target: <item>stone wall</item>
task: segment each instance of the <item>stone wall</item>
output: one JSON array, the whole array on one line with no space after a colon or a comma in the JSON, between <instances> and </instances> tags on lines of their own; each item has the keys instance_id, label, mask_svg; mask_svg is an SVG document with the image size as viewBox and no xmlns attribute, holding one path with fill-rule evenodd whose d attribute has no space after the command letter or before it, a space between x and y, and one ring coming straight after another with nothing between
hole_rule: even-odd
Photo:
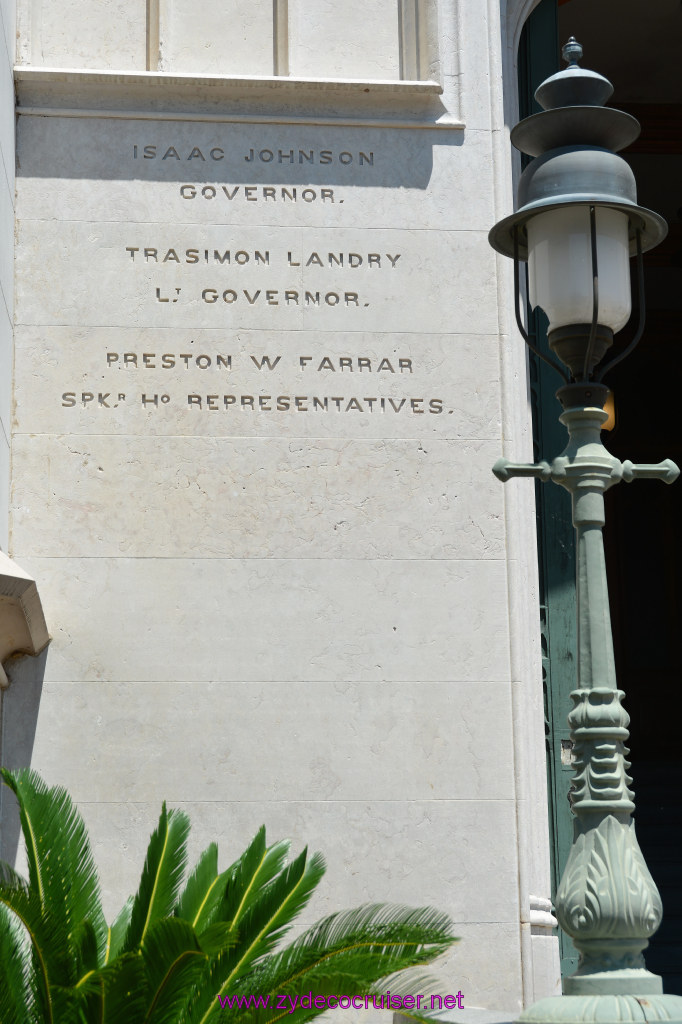
<instances>
[{"instance_id":1,"label":"stone wall","mask_svg":"<svg viewBox=\"0 0 682 1024\"><path fill-rule=\"evenodd\" d=\"M8 520L11 422L11 388L13 364L12 324L13 320L14 286L13 250L14 246L15 140L14 92L13 75L15 36L15 0L4 0L0 5L0 547L6 551L8 544Z\"/></svg>"},{"instance_id":2,"label":"stone wall","mask_svg":"<svg viewBox=\"0 0 682 1024\"><path fill-rule=\"evenodd\" d=\"M542 701L534 637L531 487L506 495L489 470L499 454L527 455L524 350L508 338L509 283L487 243L487 232L510 197L507 152L498 145L503 117L495 4L375 2L352 5L275 3L195 5L64 0L43 5L25 0L20 23L16 373L11 554L38 582L52 637L39 701L41 663L24 685L33 695L32 763L51 781L68 785L92 828L110 915L137 882L145 842L164 798L192 814L195 851L217 838L225 860L236 855L258 826L324 852L330 864L324 894L308 917L367 899L436 904L452 913L463 940L444 977L472 1005L520 1007L533 968L521 942L532 895L547 896L546 857L518 844L518 823L533 818L543 848Z\"/></svg>"}]
</instances>

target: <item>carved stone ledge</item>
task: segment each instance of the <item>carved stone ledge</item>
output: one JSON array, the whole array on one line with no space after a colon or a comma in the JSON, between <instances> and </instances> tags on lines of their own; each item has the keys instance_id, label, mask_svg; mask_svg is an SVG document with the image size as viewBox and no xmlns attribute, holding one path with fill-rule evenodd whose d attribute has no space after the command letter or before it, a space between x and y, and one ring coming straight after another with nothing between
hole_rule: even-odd
<instances>
[{"instance_id":1,"label":"carved stone ledge","mask_svg":"<svg viewBox=\"0 0 682 1024\"><path fill-rule=\"evenodd\" d=\"M35 580L25 572L4 553L0 551L0 689L5 689L9 684L3 665L10 657L20 654L37 655L46 647L50 640Z\"/></svg>"},{"instance_id":2,"label":"carved stone ledge","mask_svg":"<svg viewBox=\"0 0 682 1024\"><path fill-rule=\"evenodd\" d=\"M558 927L558 921L554 915L551 900L547 898L530 895L530 907L529 922L531 926L532 934L551 934L553 930Z\"/></svg>"}]
</instances>

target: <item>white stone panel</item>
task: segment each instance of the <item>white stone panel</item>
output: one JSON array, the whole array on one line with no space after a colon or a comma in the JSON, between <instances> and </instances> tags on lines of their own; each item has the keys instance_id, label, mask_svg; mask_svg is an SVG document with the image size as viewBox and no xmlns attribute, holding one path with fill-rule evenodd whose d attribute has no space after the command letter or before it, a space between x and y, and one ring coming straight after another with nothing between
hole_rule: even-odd
<instances>
[{"instance_id":1,"label":"white stone panel","mask_svg":"<svg viewBox=\"0 0 682 1024\"><path fill-rule=\"evenodd\" d=\"M17 327L16 431L20 433L233 436L338 437L496 440L500 434L498 338L490 336L404 334L322 333L203 330Z\"/></svg>"},{"instance_id":2,"label":"white stone panel","mask_svg":"<svg viewBox=\"0 0 682 1024\"><path fill-rule=\"evenodd\" d=\"M4 428L0 437L0 548L5 551L8 549L9 543L10 469L10 449L7 439L7 434Z\"/></svg>"},{"instance_id":3,"label":"white stone panel","mask_svg":"<svg viewBox=\"0 0 682 1024\"><path fill-rule=\"evenodd\" d=\"M448 680L497 681L508 675L508 640L506 630L506 573L503 561L470 561L285 559L185 559L23 558L21 566L40 582L42 605L54 639L49 651L49 678L54 681L85 680L153 681L220 678L235 681Z\"/></svg>"},{"instance_id":4,"label":"white stone panel","mask_svg":"<svg viewBox=\"0 0 682 1024\"><path fill-rule=\"evenodd\" d=\"M457 39L452 4L444 14L448 74L456 43L466 68L465 96L478 130L396 129L371 120L436 116L442 97L375 91L324 85L300 94L271 82L250 85L239 104L214 81L165 98L137 81L117 94L90 80L89 104L142 111L141 117L20 117L20 238L12 552L37 579L53 637L35 735L34 766L71 788L92 828L110 912L136 887L147 841L162 799L187 807L194 821L193 852L218 838L226 864L265 820L271 841L283 834L326 853L330 866L325 893L306 919L367 899L434 904L452 913L465 939L447 966L447 991L464 990L466 1004L518 1006L521 984L509 611L509 554L504 492L489 470L503 448L497 267L485 237L495 217L485 18L468 10L469 40ZM399 30L397 0L347 5L289 0L290 74L398 80ZM249 4L248 36L229 36L236 3L191 9L187 0L161 2L161 56L164 69L215 74L272 74L272 7ZM358 301L306 306L282 297L285 291L355 293ZM201 290L235 281L236 301L202 304ZM77 105L78 76L54 86ZM216 260L213 251L249 254L247 259Z\"/></svg>"},{"instance_id":5,"label":"white stone panel","mask_svg":"<svg viewBox=\"0 0 682 1024\"><path fill-rule=\"evenodd\" d=\"M12 427L12 390L13 368L13 326L11 320L11 307L3 291L0 295L0 432L6 444L9 444ZM4 544L0 544L2 548L6 550ZM11 290L9 297L11 303ZM7 484L5 490L7 494Z\"/></svg>"},{"instance_id":6,"label":"white stone panel","mask_svg":"<svg viewBox=\"0 0 682 1024\"><path fill-rule=\"evenodd\" d=\"M457 279L457 327L463 333L493 333L496 325L495 259L484 232L372 231L370 239L358 228L325 229L205 226L199 233L186 226L126 226L85 222L56 223L25 221L19 225L17 315L18 324L133 327L141 323L151 327L283 330L419 332L428 324L431 333L451 332L454 312L448 300L453 276Z\"/></svg>"},{"instance_id":7,"label":"white stone panel","mask_svg":"<svg viewBox=\"0 0 682 1024\"><path fill-rule=\"evenodd\" d=\"M33 755L48 778L57 778L72 791L82 791L85 772L89 799L106 801L112 792L125 793L129 801L152 803L172 793L174 802L224 800L225 787L234 788L242 802L255 802L267 792L274 801L297 801L304 792L310 801L510 800L514 793L508 685L494 682L483 687L469 683L299 683L295 684L205 683L189 681L176 683L101 683L45 684ZM142 772L134 756L111 761L108 750L124 750L132 734L139 749L155 751L155 772ZM263 737L258 758L251 760L255 737ZM182 757L178 756L178 739L182 735ZM59 719L58 733L49 725Z\"/></svg>"},{"instance_id":8,"label":"white stone panel","mask_svg":"<svg viewBox=\"0 0 682 1024\"><path fill-rule=\"evenodd\" d=\"M0 311L11 320L14 303L14 283L15 279L14 266L14 239L15 235L13 170L10 166L9 180L5 175L4 168L0 166L0 235L6 242L0 246L0 287L2 294L0 298ZM11 160L11 148L8 156ZM8 152L4 150L3 155Z\"/></svg>"},{"instance_id":9,"label":"white stone panel","mask_svg":"<svg viewBox=\"0 0 682 1024\"><path fill-rule=\"evenodd\" d=\"M458 4L459 25L457 38L453 40L457 54L458 72L457 76L461 99L461 114L468 127L478 130L489 130L497 126L495 122L499 116L502 94L502 76L500 68L495 65L489 51L490 24L482 17L477 0ZM507 160L512 159L507 147ZM447 41L442 41L442 45L447 45ZM513 199L509 196L510 205Z\"/></svg>"},{"instance_id":10,"label":"white stone panel","mask_svg":"<svg viewBox=\"0 0 682 1024\"><path fill-rule=\"evenodd\" d=\"M4 100L0 105L0 151L2 163L2 175L0 179L8 183L12 203L14 199L15 151L15 121L14 88L12 64L8 52L0 49L0 90Z\"/></svg>"},{"instance_id":11,"label":"white stone panel","mask_svg":"<svg viewBox=\"0 0 682 1024\"><path fill-rule=\"evenodd\" d=\"M273 0L204 0L199 8L193 0L166 0L161 4L160 35L160 71L220 75L273 75Z\"/></svg>"},{"instance_id":12,"label":"white stone panel","mask_svg":"<svg viewBox=\"0 0 682 1024\"><path fill-rule=\"evenodd\" d=\"M211 800L169 803L187 810L193 824L192 843L194 857L213 840L219 843L221 865L228 866L264 822L270 842L287 837L296 853L307 844L311 851L320 850L328 861L328 870L314 903L306 911L307 923L340 908L337 894L343 891L344 907L380 901L435 905L451 913L456 922L468 923L472 936L476 926L484 928L485 939L495 927L508 933L513 923L518 938L518 903L516 895L515 858L511 851L515 839L513 801L421 800L406 803L368 800L279 801L266 799L255 802L230 799L234 787L216 772L226 792ZM137 888L149 835L157 822L162 798L167 794L161 775L157 775L159 794L152 802L122 801L91 803L86 800L84 779L76 797L91 832L96 860L102 872L109 914L118 912L123 896ZM498 978L490 976L490 948L483 943L463 942L457 951L457 961L487 960L488 992L496 991ZM511 983L518 967L518 944L512 940L504 959L511 967L502 976Z\"/></svg>"},{"instance_id":13,"label":"white stone panel","mask_svg":"<svg viewBox=\"0 0 682 1024\"><path fill-rule=\"evenodd\" d=\"M15 62L16 34L16 0L0 0L0 19L2 23L2 38L4 42L6 53L6 60L4 57L2 62L8 69L12 68Z\"/></svg>"},{"instance_id":14,"label":"white stone panel","mask_svg":"<svg viewBox=\"0 0 682 1024\"><path fill-rule=\"evenodd\" d=\"M12 71L14 56L16 14L13 0L0 1L0 549L6 552L9 545L9 503L11 455L10 446L13 369L14 240L15 142L14 87Z\"/></svg>"},{"instance_id":15,"label":"white stone panel","mask_svg":"<svg viewBox=\"0 0 682 1024\"><path fill-rule=\"evenodd\" d=\"M323 78L396 79L400 77L398 1L394 0L349 0L342 4L332 0L288 0L289 15L290 71L292 75Z\"/></svg>"},{"instance_id":16,"label":"white stone panel","mask_svg":"<svg viewBox=\"0 0 682 1024\"><path fill-rule=\"evenodd\" d=\"M485 132L409 130L281 125L207 124L187 122L158 122L19 116L19 191L30 218L98 221L104 209L108 219L133 224L224 224L233 227L263 223L273 226L363 227L420 230L487 231L495 218L490 136ZM454 268L444 268L446 281L451 281ZM271 198L263 189L275 189Z\"/></svg>"},{"instance_id":17,"label":"white stone panel","mask_svg":"<svg viewBox=\"0 0 682 1024\"><path fill-rule=\"evenodd\" d=\"M506 921L501 913L498 923L464 923L458 930L461 940L452 957L450 975L463 984L456 986L463 991L464 1005L478 1006L507 1013L523 1010L522 969L518 913L515 920Z\"/></svg>"},{"instance_id":18,"label":"white stone panel","mask_svg":"<svg viewBox=\"0 0 682 1024\"><path fill-rule=\"evenodd\" d=\"M24 468L14 482L13 551L18 555L187 557L392 558L501 558L504 552L503 496L490 471L496 452L496 442L418 441L257 438L249 440L206 437L137 438L91 435L76 442L74 436L17 435L14 440L15 458Z\"/></svg>"},{"instance_id":19,"label":"white stone panel","mask_svg":"<svg viewBox=\"0 0 682 1024\"><path fill-rule=\"evenodd\" d=\"M49 67L87 68L103 70L144 70L146 66L146 4L142 2L131 3L125 0L52 0L48 4L38 0L25 0L24 6L27 16L25 23L29 33L29 58L26 63Z\"/></svg>"}]
</instances>

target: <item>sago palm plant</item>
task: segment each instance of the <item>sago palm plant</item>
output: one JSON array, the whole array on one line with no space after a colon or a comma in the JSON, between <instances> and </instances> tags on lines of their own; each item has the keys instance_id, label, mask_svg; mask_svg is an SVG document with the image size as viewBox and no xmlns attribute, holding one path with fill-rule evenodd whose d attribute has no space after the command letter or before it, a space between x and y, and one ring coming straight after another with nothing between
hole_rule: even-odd
<instances>
[{"instance_id":1,"label":"sago palm plant","mask_svg":"<svg viewBox=\"0 0 682 1024\"><path fill-rule=\"evenodd\" d=\"M150 840L139 888L108 927L102 911L98 880L85 825L64 789L47 787L34 771L2 771L2 778L17 796L28 863L28 881L4 865L0 885L0 1021L4 1024L213 1024L248 1020L249 1024L272 1024L286 1016L292 1024L301 1024L324 1011L319 1005L301 1006L296 996L339 994L360 996L383 990L426 992L428 981L416 969L429 962L455 942L448 917L434 910L373 904L325 918L278 952L276 947L319 883L326 867L319 853L308 858L306 850L287 864L288 842L267 846L263 827L240 858L226 870L219 872L217 845L209 845L184 884L189 819L182 811L164 809ZM239 997L260 996L260 1005L240 1005Z\"/></svg>"}]
</instances>

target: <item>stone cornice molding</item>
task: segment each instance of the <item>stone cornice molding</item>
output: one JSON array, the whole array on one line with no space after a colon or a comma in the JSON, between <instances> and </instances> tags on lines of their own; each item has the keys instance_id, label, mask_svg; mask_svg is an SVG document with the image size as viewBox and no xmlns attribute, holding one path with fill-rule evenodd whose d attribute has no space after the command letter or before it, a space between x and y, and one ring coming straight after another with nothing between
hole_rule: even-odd
<instances>
[{"instance_id":1,"label":"stone cornice molding","mask_svg":"<svg viewBox=\"0 0 682 1024\"><path fill-rule=\"evenodd\" d=\"M14 69L18 114L144 118L224 122L296 123L442 129L464 129L463 122L452 117L442 103L443 87L438 81L411 81L229 76L208 76L157 72L93 71L74 69L21 66Z\"/></svg>"},{"instance_id":2,"label":"stone cornice molding","mask_svg":"<svg viewBox=\"0 0 682 1024\"><path fill-rule=\"evenodd\" d=\"M5 689L9 684L3 666L8 659L19 654L37 655L48 645L50 638L48 633L41 602L35 580L23 570L5 554L0 551L0 689Z\"/></svg>"}]
</instances>

